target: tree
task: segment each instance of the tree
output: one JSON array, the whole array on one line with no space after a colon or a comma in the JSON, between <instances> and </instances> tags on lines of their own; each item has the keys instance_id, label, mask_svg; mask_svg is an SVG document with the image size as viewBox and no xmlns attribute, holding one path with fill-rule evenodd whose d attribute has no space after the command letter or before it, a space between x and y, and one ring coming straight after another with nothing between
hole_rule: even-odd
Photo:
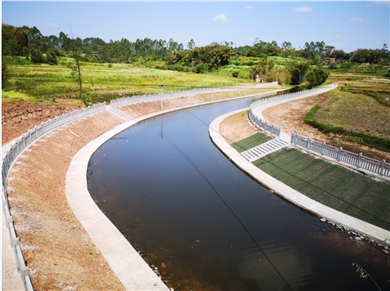
<instances>
[{"instance_id":1,"label":"tree","mask_svg":"<svg viewBox=\"0 0 390 291\"><path fill-rule=\"evenodd\" d=\"M278 54L280 50L278 46L276 41L272 41L271 43L267 43L265 46L265 52L270 56L274 56Z\"/></svg>"},{"instance_id":2,"label":"tree","mask_svg":"<svg viewBox=\"0 0 390 291\"><path fill-rule=\"evenodd\" d=\"M75 64L71 63L68 64L68 66L72 71L72 75L75 75L79 86L79 90L80 98L81 99L85 102L83 98L82 91L82 80L80 64L80 55L82 47L82 41L79 37L76 40L68 38L68 36L61 32L60 35L60 40L61 44L65 51L69 52L71 56L75 61Z\"/></svg>"},{"instance_id":3,"label":"tree","mask_svg":"<svg viewBox=\"0 0 390 291\"><path fill-rule=\"evenodd\" d=\"M327 45L326 47L325 45L325 49L326 53L325 53L327 57L328 57L332 56L335 49L335 48L336 47L332 46Z\"/></svg>"},{"instance_id":4,"label":"tree","mask_svg":"<svg viewBox=\"0 0 390 291\"><path fill-rule=\"evenodd\" d=\"M79 89L80 99L83 99L82 92L82 80L81 76L80 59L80 54L76 47L75 47L72 52L72 55L76 62L76 66L72 66L71 68L72 70L76 75L77 80L79 85Z\"/></svg>"},{"instance_id":5,"label":"tree","mask_svg":"<svg viewBox=\"0 0 390 291\"><path fill-rule=\"evenodd\" d=\"M295 50L292 46L291 42L288 42L286 41L282 43L281 48L282 52L282 56L288 58L286 57L291 57L295 55Z\"/></svg>"},{"instance_id":6,"label":"tree","mask_svg":"<svg viewBox=\"0 0 390 291\"><path fill-rule=\"evenodd\" d=\"M34 47L31 51L31 62L36 63L41 63L45 62L45 61L44 57L42 53L39 49L35 48Z\"/></svg>"},{"instance_id":7,"label":"tree","mask_svg":"<svg viewBox=\"0 0 390 291\"><path fill-rule=\"evenodd\" d=\"M27 61L29 58L29 51L27 47L23 47L22 54L22 55L26 57Z\"/></svg>"},{"instance_id":8,"label":"tree","mask_svg":"<svg viewBox=\"0 0 390 291\"><path fill-rule=\"evenodd\" d=\"M288 68L291 73L291 85L297 85L301 84L304 80L308 70L310 66L310 62L309 61L297 62L294 61L289 64L287 68Z\"/></svg>"},{"instance_id":9,"label":"tree","mask_svg":"<svg viewBox=\"0 0 390 291\"><path fill-rule=\"evenodd\" d=\"M380 52L370 49L358 49L354 54L352 57L351 61L353 62L362 63L377 63L379 59L380 55Z\"/></svg>"},{"instance_id":10,"label":"tree","mask_svg":"<svg viewBox=\"0 0 390 291\"><path fill-rule=\"evenodd\" d=\"M2 58L2 89L6 88L6 86L7 86L9 82L8 67L5 61L4 55Z\"/></svg>"},{"instance_id":11,"label":"tree","mask_svg":"<svg viewBox=\"0 0 390 291\"><path fill-rule=\"evenodd\" d=\"M330 73L318 68L314 68L314 70L308 74L307 73L306 79L307 80L311 88L312 87L318 86L325 82L329 75L329 74Z\"/></svg>"},{"instance_id":12,"label":"tree","mask_svg":"<svg viewBox=\"0 0 390 291\"><path fill-rule=\"evenodd\" d=\"M258 75L265 81L268 82L276 80L275 62L272 60L268 60L265 58L263 59L262 59L254 66L251 69L250 75L253 80L257 77L255 76Z\"/></svg>"},{"instance_id":13,"label":"tree","mask_svg":"<svg viewBox=\"0 0 390 291\"><path fill-rule=\"evenodd\" d=\"M254 57L265 57L266 55L265 47L266 43L261 41L260 41L254 45L249 51L247 54L247 56Z\"/></svg>"},{"instance_id":14,"label":"tree","mask_svg":"<svg viewBox=\"0 0 390 291\"><path fill-rule=\"evenodd\" d=\"M191 50L195 48L195 43L193 39L191 39L187 45L187 47L190 51Z\"/></svg>"},{"instance_id":15,"label":"tree","mask_svg":"<svg viewBox=\"0 0 390 291\"><path fill-rule=\"evenodd\" d=\"M2 27L2 51L3 55L16 56L23 56L23 47L28 47L28 28L24 27L21 28L3 24Z\"/></svg>"},{"instance_id":16,"label":"tree","mask_svg":"<svg viewBox=\"0 0 390 291\"><path fill-rule=\"evenodd\" d=\"M206 64L206 66L200 66L201 70L196 70L204 72L206 67L210 70L215 70L222 66L229 64L229 61L232 50L230 47L218 45L216 46L209 45L204 47L195 48L191 50L187 51L178 51L174 54L168 54L168 60L169 64L179 64L183 66L189 66L196 67L200 64Z\"/></svg>"},{"instance_id":17,"label":"tree","mask_svg":"<svg viewBox=\"0 0 390 291\"><path fill-rule=\"evenodd\" d=\"M281 46L281 47L283 50L287 50L292 48L292 46L291 42L284 41Z\"/></svg>"},{"instance_id":18,"label":"tree","mask_svg":"<svg viewBox=\"0 0 390 291\"><path fill-rule=\"evenodd\" d=\"M39 29L34 26L34 27L29 29L28 34L28 43L30 48L33 48L41 50L42 48L42 43L43 45L42 39L43 37Z\"/></svg>"},{"instance_id":19,"label":"tree","mask_svg":"<svg viewBox=\"0 0 390 291\"><path fill-rule=\"evenodd\" d=\"M335 57L337 59L349 59L348 54L347 54L342 50L334 50L331 55L328 56L331 57Z\"/></svg>"},{"instance_id":20,"label":"tree","mask_svg":"<svg viewBox=\"0 0 390 291\"><path fill-rule=\"evenodd\" d=\"M53 50L49 50L46 54L46 62L51 65L56 65L58 64L55 51L52 49Z\"/></svg>"},{"instance_id":21,"label":"tree","mask_svg":"<svg viewBox=\"0 0 390 291\"><path fill-rule=\"evenodd\" d=\"M322 63L322 59L320 55L316 55L312 61L312 65L315 65L320 66Z\"/></svg>"}]
</instances>

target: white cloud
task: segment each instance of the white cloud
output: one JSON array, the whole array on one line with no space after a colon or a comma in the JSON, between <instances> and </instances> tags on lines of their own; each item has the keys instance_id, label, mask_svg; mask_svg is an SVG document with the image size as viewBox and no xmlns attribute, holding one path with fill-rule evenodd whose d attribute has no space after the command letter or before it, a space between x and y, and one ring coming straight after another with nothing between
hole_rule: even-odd
<instances>
[{"instance_id":1,"label":"white cloud","mask_svg":"<svg viewBox=\"0 0 390 291\"><path fill-rule=\"evenodd\" d=\"M380 1L374 1L373 4L378 5L385 5L390 6L390 1L388 0L384 0Z\"/></svg>"},{"instance_id":2,"label":"white cloud","mask_svg":"<svg viewBox=\"0 0 390 291\"><path fill-rule=\"evenodd\" d=\"M59 26L55 23L46 23L45 26L48 27L57 27Z\"/></svg>"},{"instance_id":3,"label":"white cloud","mask_svg":"<svg viewBox=\"0 0 390 291\"><path fill-rule=\"evenodd\" d=\"M227 17L225 17L227 16L223 14L219 14L213 18L213 21L219 21L225 23L229 22L228 21Z\"/></svg>"},{"instance_id":4,"label":"white cloud","mask_svg":"<svg viewBox=\"0 0 390 291\"><path fill-rule=\"evenodd\" d=\"M253 8L253 6L252 5L248 5L244 7L247 9L250 10L254 9Z\"/></svg>"},{"instance_id":5,"label":"white cloud","mask_svg":"<svg viewBox=\"0 0 390 291\"><path fill-rule=\"evenodd\" d=\"M353 22L363 22L363 19L361 18L350 18L350 21Z\"/></svg>"},{"instance_id":6,"label":"white cloud","mask_svg":"<svg viewBox=\"0 0 390 291\"><path fill-rule=\"evenodd\" d=\"M311 7L307 6L303 6L301 7L297 7L293 8L293 11L296 12L310 12L314 9Z\"/></svg>"},{"instance_id":7,"label":"white cloud","mask_svg":"<svg viewBox=\"0 0 390 291\"><path fill-rule=\"evenodd\" d=\"M341 35L336 35L336 38L341 38Z\"/></svg>"}]
</instances>

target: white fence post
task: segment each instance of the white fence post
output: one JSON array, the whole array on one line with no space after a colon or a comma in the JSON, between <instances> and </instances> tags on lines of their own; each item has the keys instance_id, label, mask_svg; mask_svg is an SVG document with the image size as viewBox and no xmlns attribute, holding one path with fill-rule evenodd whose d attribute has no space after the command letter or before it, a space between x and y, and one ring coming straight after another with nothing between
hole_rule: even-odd
<instances>
[{"instance_id":1,"label":"white fence post","mask_svg":"<svg viewBox=\"0 0 390 291\"><path fill-rule=\"evenodd\" d=\"M322 142L321 149L321 155L324 155L325 151L325 142Z\"/></svg>"},{"instance_id":2,"label":"white fence post","mask_svg":"<svg viewBox=\"0 0 390 291\"><path fill-rule=\"evenodd\" d=\"M337 161L340 161L340 157L343 150L343 149L344 148L340 147L338 152L337 155Z\"/></svg>"},{"instance_id":3,"label":"white fence post","mask_svg":"<svg viewBox=\"0 0 390 291\"><path fill-rule=\"evenodd\" d=\"M381 163L380 170L379 176L380 175L381 177L383 174L384 169L385 165L385 160L383 159Z\"/></svg>"},{"instance_id":4,"label":"white fence post","mask_svg":"<svg viewBox=\"0 0 390 291\"><path fill-rule=\"evenodd\" d=\"M356 165L357 168L360 168L361 158L362 160L362 153L359 153Z\"/></svg>"}]
</instances>

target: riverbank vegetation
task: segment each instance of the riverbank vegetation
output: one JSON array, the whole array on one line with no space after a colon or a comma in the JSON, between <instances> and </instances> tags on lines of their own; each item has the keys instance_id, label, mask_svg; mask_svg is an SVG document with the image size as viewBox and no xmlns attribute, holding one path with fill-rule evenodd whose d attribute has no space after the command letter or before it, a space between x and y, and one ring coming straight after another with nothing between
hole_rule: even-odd
<instances>
[{"instance_id":1,"label":"riverbank vegetation","mask_svg":"<svg viewBox=\"0 0 390 291\"><path fill-rule=\"evenodd\" d=\"M14 27L3 23L2 28L3 77L3 89L20 91L42 98L53 95L63 98L79 94L79 98L86 100L87 94L101 94L106 101L119 96L118 92L129 95L181 90L191 88L243 85L253 83L257 79L266 82L277 81L282 85L301 85L307 88L321 85L332 72L346 72L373 73L377 75L385 75L387 65L390 60L390 53L385 45L383 49L373 50L365 49L347 53L323 42L306 42L304 48L296 49L287 40L279 46L275 41L267 42L256 39L252 45L237 46L232 42L212 43L207 46L197 47L194 40L190 40L186 46L171 39L167 40L138 39L133 42L123 38L121 40L106 42L98 37L72 39L62 31L57 35L44 36L37 27ZM341 62L330 61L330 57ZM207 78L198 75L207 74Z\"/></svg>"},{"instance_id":2,"label":"riverbank vegetation","mask_svg":"<svg viewBox=\"0 0 390 291\"><path fill-rule=\"evenodd\" d=\"M213 43L203 47L197 47L194 40L190 40L186 47L172 39L166 40L138 39L133 42L126 39L107 43L98 37L70 39L63 31L57 36L43 36L37 27L16 27L2 24L2 82L3 96L22 96L26 100L42 101L55 103L59 99L78 99L86 105L113 100L120 97L213 87L234 86L256 84L255 81L269 82L276 81L285 87L298 86L309 88L332 82L338 83L342 87L328 94L325 102L306 119L308 123L345 139L385 150L389 147L390 101L389 78L387 74L387 67L390 62L390 53L385 43L381 50L361 49L348 53L321 42L306 42L303 48L295 49L286 41L279 45L274 41L269 43L256 39L252 45L236 47L232 42ZM341 145L343 139L336 139Z\"/></svg>"},{"instance_id":3,"label":"riverbank vegetation","mask_svg":"<svg viewBox=\"0 0 390 291\"><path fill-rule=\"evenodd\" d=\"M321 103L313 107L304 119L305 123L309 124L317 128L322 132L334 135L334 145L339 146L343 146L345 141L351 142L377 149L381 151L390 152L390 101L390 81L386 80L366 79L360 79L355 75L354 81L346 81L353 75L345 75L343 80L342 74L333 77L339 81L343 81L344 85L332 91L325 94L327 98Z\"/></svg>"}]
</instances>

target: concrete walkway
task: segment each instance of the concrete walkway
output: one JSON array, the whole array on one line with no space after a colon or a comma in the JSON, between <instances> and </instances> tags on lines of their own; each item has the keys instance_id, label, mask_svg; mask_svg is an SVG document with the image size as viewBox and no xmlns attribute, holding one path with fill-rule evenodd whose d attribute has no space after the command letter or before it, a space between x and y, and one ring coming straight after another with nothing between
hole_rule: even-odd
<instances>
[{"instance_id":1,"label":"concrete walkway","mask_svg":"<svg viewBox=\"0 0 390 291\"><path fill-rule=\"evenodd\" d=\"M325 219L343 226L347 229L349 229L390 246L390 242L385 240L390 238L390 232L381 228L340 212L315 201L286 185L262 171L244 158L243 156L227 143L220 133L219 128L222 121L229 116L250 109L247 108L225 114L217 118L210 124L209 131L210 136L215 145L237 166L260 183L266 187L273 190L276 194L305 210Z\"/></svg>"}]
</instances>

